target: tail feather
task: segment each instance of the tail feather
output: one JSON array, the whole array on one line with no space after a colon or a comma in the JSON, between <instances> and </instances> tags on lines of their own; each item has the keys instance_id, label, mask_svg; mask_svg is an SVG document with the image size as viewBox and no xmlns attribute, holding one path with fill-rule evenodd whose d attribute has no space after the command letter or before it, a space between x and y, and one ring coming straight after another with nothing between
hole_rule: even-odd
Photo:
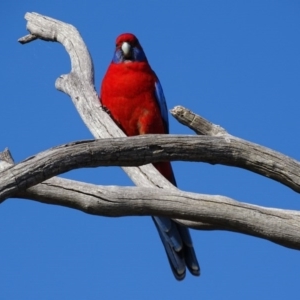
<instances>
[{"instance_id":1,"label":"tail feather","mask_svg":"<svg viewBox=\"0 0 300 300\"><path fill-rule=\"evenodd\" d=\"M174 275L177 280L181 280L185 278L186 270L186 266L193 275L198 276L200 275L200 269L195 253L192 243L188 228L182 226L176 223L172 220L164 217L152 217L158 231L166 252L172 270ZM170 230L165 230L167 228Z\"/></svg>"},{"instance_id":2,"label":"tail feather","mask_svg":"<svg viewBox=\"0 0 300 300\"><path fill-rule=\"evenodd\" d=\"M185 259L186 265L190 272L192 274L195 276L200 276L200 269L196 256L195 252L193 247L188 247L184 248L185 255Z\"/></svg>"},{"instance_id":3,"label":"tail feather","mask_svg":"<svg viewBox=\"0 0 300 300\"><path fill-rule=\"evenodd\" d=\"M163 235L163 236L166 240L172 247L177 252L181 251L183 246L182 239L179 231L174 228L174 226L176 226L172 220L168 218L162 217L153 217L155 223L156 223Z\"/></svg>"},{"instance_id":4,"label":"tail feather","mask_svg":"<svg viewBox=\"0 0 300 300\"><path fill-rule=\"evenodd\" d=\"M158 224L161 230L163 230L165 232L169 232L172 228L172 220L168 218L164 217L153 217Z\"/></svg>"},{"instance_id":5,"label":"tail feather","mask_svg":"<svg viewBox=\"0 0 300 300\"><path fill-rule=\"evenodd\" d=\"M158 231L166 252L168 257L169 262L174 275L177 280L181 280L184 279L186 272L186 266L192 275L196 276L200 276L200 267L198 262L196 256L193 246L192 240L188 228L181 225L177 223L171 219L164 217L152 217ZM170 163L156 163L155 166L173 185L177 186L172 167Z\"/></svg>"},{"instance_id":6,"label":"tail feather","mask_svg":"<svg viewBox=\"0 0 300 300\"><path fill-rule=\"evenodd\" d=\"M191 237L188 228L185 227L178 224L176 224L183 240L184 248L183 246L184 250L185 256L184 254L186 265L191 273L196 276L200 276L200 269L194 249Z\"/></svg>"},{"instance_id":7,"label":"tail feather","mask_svg":"<svg viewBox=\"0 0 300 300\"><path fill-rule=\"evenodd\" d=\"M185 227L180 225L181 224L176 223L178 229L185 245L190 246L188 247L193 247L193 243L188 228Z\"/></svg>"},{"instance_id":8,"label":"tail feather","mask_svg":"<svg viewBox=\"0 0 300 300\"><path fill-rule=\"evenodd\" d=\"M177 280L181 280L185 278L186 271L185 264L183 257L181 252L176 252L171 243L171 238L170 240L165 232L160 226L161 221L159 217L152 217L152 218L157 229L160 237L165 249L171 268L174 275Z\"/></svg>"}]
</instances>

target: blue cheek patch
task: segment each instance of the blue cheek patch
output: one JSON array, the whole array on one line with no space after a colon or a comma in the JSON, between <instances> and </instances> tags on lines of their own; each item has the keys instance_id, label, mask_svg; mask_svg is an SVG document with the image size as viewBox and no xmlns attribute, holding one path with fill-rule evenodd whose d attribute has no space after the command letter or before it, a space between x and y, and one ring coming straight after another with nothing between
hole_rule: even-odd
<instances>
[{"instance_id":1,"label":"blue cheek patch","mask_svg":"<svg viewBox=\"0 0 300 300\"><path fill-rule=\"evenodd\" d=\"M112 61L112 62L117 63L121 63L123 61L123 57L122 52L120 49L117 49L114 54Z\"/></svg>"},{"instance_id":2,"label":"blue cheek patch","mask_svg":"<svg viewBox=\"0 0 300 300\"><path fill-rule=\"evenodd\" d=\"M137 47L133 47L132 49L133 53L132 61L141 62L146 62L147 60L146 56L143 50ZM112 61L114 63L122 63L124 60L123 54L121 49L117 49L114 54Z\"/></svg>"},{"instance_id":3,"label":"blue cheek patch","mask_svg":"<svg viewBox=\"0 0 300 300\"><path fill-rule=\"evenodd\" d=\"M147 61L147 59L143 50L139 48L135 47L134 46L133 51L134 61L143 62Z\"/></svg>"}]
</instances>

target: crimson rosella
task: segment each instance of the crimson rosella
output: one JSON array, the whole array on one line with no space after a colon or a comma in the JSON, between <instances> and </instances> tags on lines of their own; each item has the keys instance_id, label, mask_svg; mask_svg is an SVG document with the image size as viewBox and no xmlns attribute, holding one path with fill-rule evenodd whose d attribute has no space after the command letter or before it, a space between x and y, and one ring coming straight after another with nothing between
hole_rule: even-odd
<instances>
[{"instance_id":1,"label":"crimson rosella","mask_svg":"<svg viewBox=\"0 0 300 300\"><path fill-rule=\"evenodd\" d=\"M116 38L116 47L112 61L102 82L100 100L103 106L107 109L111 116L121 129L129 136L145 134L165 134L169 133L168 122L168 112L162 87L156 75L150 66L143 50L137 38L133 34L125 33ZM182 226L167 217L152 217L166 251L169 261L171 267L176 279L181 280L185 277L186 266L193 275L200 276L200 268L194 250L188 228ZM153 164L160 173L176 186L176 183L170 162L161 162Z\"/></svg>"}]
</instances>

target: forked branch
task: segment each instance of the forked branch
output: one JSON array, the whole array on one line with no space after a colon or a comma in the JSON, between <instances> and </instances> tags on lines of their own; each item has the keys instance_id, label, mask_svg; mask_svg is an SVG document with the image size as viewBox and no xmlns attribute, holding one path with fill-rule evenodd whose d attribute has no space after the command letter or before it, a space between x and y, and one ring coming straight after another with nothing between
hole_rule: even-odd
<instances>
[{"instance_id":1,"label":"forked branch","mask_svg":"<svg viewBox=\"0 0 300 300\"><path fill-rule=\"evenodd\" d=\"M125 136L101 107L93 83L93 65L88 51L77 30L71 25L34 13L27 13L29 35L19 40L23 43L28 43L38 38L63 44L70 56L72 69L69 74L60 76L56 82L56 87L70 96L81 117L96 138L105 138L105 140L80 142L55 148L39 154L14 166L7 151L0 156L0 198L21 197L45 203L67 206L93 214L111 216L136 215L160 215L182 219L181 222L194 228L228 230L261 237L291 248L300 249L299 229L300 225L300 213L293 211L265 208L235 201L226 197L195 194L181 191L172 186L151 164L138 167L125 167L124 170L140 188L103 187L51 177L77 167L108 165L118 165L129 166L165 160L179 160L202 161L241 167L274 179L300 192L299 162L272 150L231 136L222 128L181 107L173 108L172 113L177 119L204 136L187 137L181 136L150 136L130 138L124 138ZM134 153L134 157L129 155Z\"/></svg>"}]
</instances>

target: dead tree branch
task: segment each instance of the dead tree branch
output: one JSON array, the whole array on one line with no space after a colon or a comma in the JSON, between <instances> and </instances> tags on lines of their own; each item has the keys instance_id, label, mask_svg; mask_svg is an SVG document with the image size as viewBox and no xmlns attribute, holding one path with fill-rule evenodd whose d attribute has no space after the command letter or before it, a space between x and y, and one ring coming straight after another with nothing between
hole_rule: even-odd
<instances>
[{"instance_id":1,"label":"dead tree branch","mask_svg":"<svg viewBox=\"0 0 300 300\"><path fill-rule=\"evenodd\" d=\"M70 96L80 116L95 138L125 137L125 135L102 108L94 87L94 72L92 60L88 50L76 28L69 24L35 13L26 13L25 18L28 22L26 27L30 34L40 39L47 41L58 42L62 44L70 56L72 68L70 74L62 75L55 81L56 88ZM148 187L176 188L167 180L151 165L131 168L123 168L124 170L136 185Z\"/></svg>"},{"instance_id":2,"label":"dead tree branch","mask_svg":"<svg viewBox=\"0 0 300 300\"><path fill-rule=\"evenodd\" d=\"M174 161L172 160L207 162L213 164L220 164L244 168L276 180L290 187L296 191L300 192L300 163L273 150L227 135L219 137L199 136L155 135L146 135L137 137L106 139L91 141L82 141L56 147L33 156L1 173L0 188L0 200L11 196L16 192L28 188L56 175L69 171L76 168L106 166L134 166L163 161Z\"/></svg>"},{"instance_id":3,"label":"dead tree branch","mask_svg":"<svg viewBox=\"0 0 300 300\"><path fill-rule=\"evenodd\" d=\"M176 190L152 188L119 187L115 186L105 187L55 177L43 182L26 190L21 190L11 197L19 197L49 204L59 205L79 210L89 214L114 217L137 215L141 216L148 215L158 215L181 219L181 223L195 228L208 229L220 229L242 233L263 238L284 246L295 249L300 249L300 237L298 233L300 228L300 213L292 211L261 207L239 202L223 196L203 195ZM214 226L205 226L206 221ZM0 160L0 166L4 163Z\"/></svg>"},{"instance_id":4,"label":"dead tree branch","mask_svg":"<svg viewBox=\"0 0 300 300\"><path fill-rule=\"evenodd\" d=\"M69 74L60 76L56 82L56 87L70 96L82 119L95 137L104 139L100 141L84 141L58 147L39 154L14 166L7 152L0 156L0 195L4 200L8 197L21 197L45 203L67 206L92 214L112 216L135 215L160 215L182 219L181 222L195 228L228 230L260 237L291 248L300 249L299 226L299 212L260 207L235 201L226 197L195 194L180 191L172 185L150 164L139 167L125 167L124 169L139 188L101 187L58 178L46 179L74 168L86 166L115 165L129 166L165 160L205 161L214 164L218 163L245 168L278 181L299 192L299 162L272 150L231 136L222 128L209 122L189 111L178 107L171 112L178 120L204 136L200 137L172 136L149 136L130 138L125 138L121 131L101 107L94 86L93 65L88 51L77 30L71 25L34 13L27 13L25 17L30 34L19 40L23 44L39 39L61 43L70 55L72 68ZM134 153L134 158L130 154Z\"/></svg>"}]
</instances>

